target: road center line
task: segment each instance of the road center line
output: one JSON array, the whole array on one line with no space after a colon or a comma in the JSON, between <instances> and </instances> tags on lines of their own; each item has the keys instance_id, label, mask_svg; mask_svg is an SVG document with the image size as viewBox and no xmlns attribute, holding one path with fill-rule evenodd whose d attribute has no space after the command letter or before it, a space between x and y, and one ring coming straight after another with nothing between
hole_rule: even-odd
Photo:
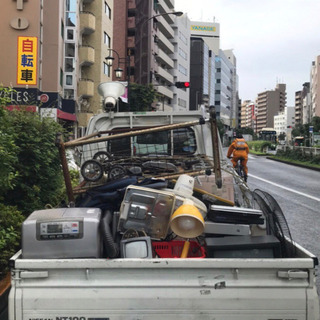
<instances>
[{"instance_id":1,"label":"road center line","mask_svg":"<svg viewBox=\"0 0 320 320\"><path fill-rule=\"evenodd\" d=\"M319 202L320 202L320 199L312 196L295 190L278 184L268 180L255 176L251 174L248 174L249 177L253 177L254 178L270 184L275 186L279 188L285 189L286 190L303 196Z\"/></svg>"}]
</instances>

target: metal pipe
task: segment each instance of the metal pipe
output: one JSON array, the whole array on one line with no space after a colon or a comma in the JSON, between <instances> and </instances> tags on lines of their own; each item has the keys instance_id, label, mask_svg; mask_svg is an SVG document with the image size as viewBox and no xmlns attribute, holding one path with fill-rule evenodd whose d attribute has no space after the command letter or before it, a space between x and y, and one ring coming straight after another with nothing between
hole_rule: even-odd
<instances>
[{"instance_id":1,"label":"metal pipe","mask_svg":"<svg viewBox=\"0 0 320 320\"><path fill-rule=\"evenodd\" d=\"M113 135L109 135L107 136L94 139L80 140L75 141L71 141L64 143L65 148L66 147L71 147L102 142L114 139L118 139L120 138L141 135L147 133L164 131L169 130L173 130L179 128L188 127L201 124L199 120L194 120L196 121L193 121L182 123L168 125L152 128L134 131Z\"/></svg>"},{"instance_id":2,"label":"metal pipe","mask_svg":"<svg viewBox=\"0 0 320 320\"><path fill-rule=\"evenodd\" d=\"M56 137L56 141L55 143L59 150L61 164L62 166L66 190L69 202L69 204L74 201L74 197L72 188L71 179L68 167L66 155L65 150L65 146L63 140L62 134L61 133L57 133Z\"/></svg>"},{"instance_id":3,"label":"metal pipe","mask_svg":"<svg viewBox=\"0 0 320 320\"><path fill-rule=\"evenodd\" d=\"M219 189L222 187L221 162L220 164L219 142L218 135L218 130L217 126L215 109L214 107L210 107L210 116L211 130L212 142L213 156L214 166L215 180L216 184Z\"/></svg>"}]
</instances>

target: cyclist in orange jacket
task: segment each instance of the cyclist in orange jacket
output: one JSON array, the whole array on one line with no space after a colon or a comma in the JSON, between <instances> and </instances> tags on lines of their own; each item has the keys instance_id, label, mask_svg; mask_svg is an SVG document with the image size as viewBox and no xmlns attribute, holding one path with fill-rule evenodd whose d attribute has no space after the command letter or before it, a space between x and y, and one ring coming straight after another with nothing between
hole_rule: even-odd
<instances>
[{"instance_id":1,"label":"cyclist in orange jacket","mask_svg":"<svg viewBox=\"0 0 320 320\"><path fill-rule=\"evenodd\" d=\"M241 163L243 167L244 175L244 180L247 181L248 170L247 165L248 158L249 148L245 140L242 135L242 134L238 133L236 138L229 147L227 154L227 157L230 158L232 163L233 163L233 167L236 167L238 160L242 158ZM233 153L233 157L231 159L231 157L232 152Z\"/></svg>"}]
</instances>

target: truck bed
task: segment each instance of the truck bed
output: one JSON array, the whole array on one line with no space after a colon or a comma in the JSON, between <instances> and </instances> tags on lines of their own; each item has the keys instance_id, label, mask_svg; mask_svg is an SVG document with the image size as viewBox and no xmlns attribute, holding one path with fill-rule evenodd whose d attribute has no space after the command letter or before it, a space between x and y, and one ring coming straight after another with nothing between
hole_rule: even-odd
<instances>
[{"instance_id":1,"label":"truck bed","mask_svg":"<svg viewBox=\"0 0 320 320\"><path fill-rule=\"evenodd\" d=\"M9 297L9 320L42 319L64 320L69 319L79 320L134 319L215 319L319 319L319 305L314 278L316 259L313 255L296 244L297 248L297 258L263 259L218 259L214 258L190 259L21 259L21 251L11 259L12 271L12 287Z\"/></svg>"}]
</instances>

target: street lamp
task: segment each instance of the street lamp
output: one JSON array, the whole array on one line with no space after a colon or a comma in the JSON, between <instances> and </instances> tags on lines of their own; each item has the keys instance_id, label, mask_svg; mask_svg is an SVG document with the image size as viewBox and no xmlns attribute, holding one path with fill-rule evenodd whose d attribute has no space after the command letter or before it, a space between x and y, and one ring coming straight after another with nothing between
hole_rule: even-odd
<instances>
[{"instance_id":1,"label":"street lamp","mask_svg":"<svg viewBox=\"0 0 320 320\"><path fill-rule=\"evenodd\" d=\"M179 11L175 12L170 12L159 14L154 15L151 17L143 21L141 25L140 26L140 60L139 81L140 79L139 83L142 84L142 55L143 57L142 50L142 38L143 26L151 20L155 18L160 16L171 15L179 16L183 15L183 12ZM148 76L148 83L149 81L149 74ZM149 73L149 70L146 71Z\"/></svg>"},{"instance_id":2,"label":"street lamp","mask_svg":"<svg viewBox=\"0 0 320 320\"><path fill-rule=\"evenodd\" d=\"M112 66L115 59L111 54L111 52L115 53L118 59L118 67L113 71L115 71L115 75L117 79L121 79L123 75L123 70L124 69L120 68L120 64L125 64L127 71L127 102L130 109L130 102L129 97L130 97L129 93L130 73L130 58L129 54L126 58L121 58L116 50L112 49L109 48L109 55L105 58L107 66Z\"/></svg>"}]
</instances>

